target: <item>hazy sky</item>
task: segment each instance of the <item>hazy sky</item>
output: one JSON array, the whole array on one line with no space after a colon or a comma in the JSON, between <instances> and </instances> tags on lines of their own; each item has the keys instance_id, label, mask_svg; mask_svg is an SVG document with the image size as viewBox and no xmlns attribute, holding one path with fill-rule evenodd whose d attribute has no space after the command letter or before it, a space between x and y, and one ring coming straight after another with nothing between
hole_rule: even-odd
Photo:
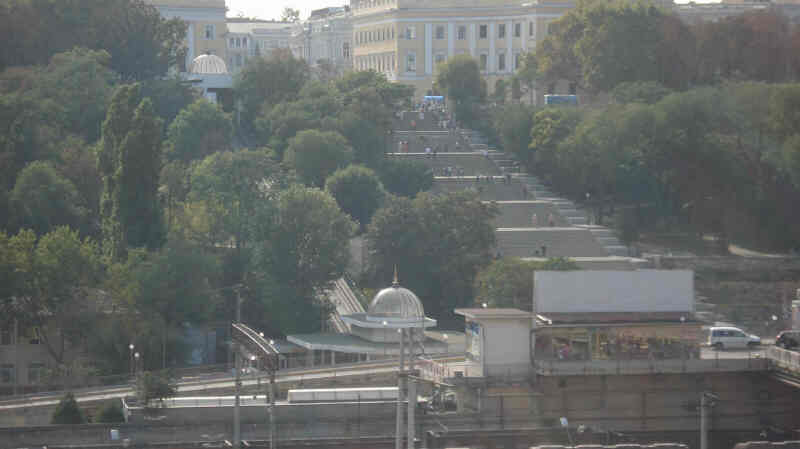
<instances>
[{"instance_id":1,"label":"hazy sky","mask_svg":"<svg viewBox=\"0 0 800 449\"><path fill-rule=\"evenodd\" d=\"M300 10L300 15L301 19L308 18L311 10L331 6L342 6L350 3L348 0L226 0L228 11L228 16L238 16L240 13L248 17L254 17L262 19L279 19L283 8L288 6Z\"/></svg>"},{"instance_id":2,"label":"hazy sky","mask_svg":"<svg viewBox=\"0 0 800 449\"><path fill-rule=\"evenodd\" d=\"M242 14L248 17L254 17L262 19L279 19L283 8L288 6L300 10L300 15L301 19L306 19L309 15L311 10L331 6L343 6L349 4L349 0L225 0L229 10L227 15L234 17ZM698 3L716 2L720 0L699 0ZM677 0L676 3L685 3L690 0Z\"/></svg>"}]
</instances>

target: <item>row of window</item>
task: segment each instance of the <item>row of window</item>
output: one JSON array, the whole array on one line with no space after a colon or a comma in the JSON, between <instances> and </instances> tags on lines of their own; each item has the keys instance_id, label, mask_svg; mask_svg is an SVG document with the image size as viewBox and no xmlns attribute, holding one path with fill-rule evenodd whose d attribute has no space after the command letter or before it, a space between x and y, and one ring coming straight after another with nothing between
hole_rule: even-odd
<instances>
[{"instance_id":1,"label":"row of window","mask_svg":"<svg viewBox=\"0 0 800 449\"><path fill-rule=\"evenodd\" d=\"M37 384L42 382L46 374L45 364L38 362L31 362L28 366L28 374L27 378L29 384ZM16 380L16 372L14 364L8 363L0 364L0 384L13 384Z\"/></svg>"},{"instance_id":2,"label":"row of window","mask_svg":"<svg viewBox=\"0 0 800 449\"><path fill-rule=\"evenodd\" d=\"M372 42L377 42L389 40L393 40L395 36L395 32L394 28L389 27L381 29L366 31L362 31L355 33L355 38L356 44L360 44Z\"/></svg>"},{"instance_id":3,"label":"row of window","mask_svg":"<svg viewBox=\"0 0 800 449\"><path fill-rule=\"evenodd\" d=\"M354 9L369 8L379 6L387 5L396 3L396 0L362 0L358 1L353 1L350 6Z\"/></svg>"},{"instance_id":4,"label":"row of window","mask_svg":"<svg viewBox=\"0 0 800 449\"><path fill-rule=\"evenodd\" d=\"M378 30L356 32L355 35L356 44L381 41L394 39L394 28L390 27ZM413 40L417 38L416 25L409 25L399 34L399 38L409 40ZM437 25L434 29L433 38L437 40L443 40L447 38L447 31L445 25ZM466 25L459 25L456 29L456 40L466 40L467 36L467 29ZM489 27L488 24L482 24L478 26L478 39L487 39L489 34L488 31ZM507 24L502 23L497 25L497 38L502 39L507 38ZM518 22L512 24L512 31L514 39L522 37L522 23ZM529 36L533 36L535 28L531 20L528 29Z\"/></svg>"},{"instance_id":5,"label":"row of window","mask_svg":"<svg viewBox=\"0 0 800 449\"><path fill-rule=\"evenodd\" d=\"M379 72L394 71L395 69L395 57L394 53L381 55L361 57L356 59L355 64L356 69L361 70L374 70Z\"/></svg>"},{"instance_id":6,"label":"row of window","mask_svg":"<svg viewBox=\"0 0 800 449\"><path fill-rule=\"evenodd\" d=\"M406 61L405 72L416 72L417 60L415 52L407 52ZM507 70L507 63L506 54L501 51L496 56L497 60L496 69L499 72L503 72ZM489 57L487 53L481 53L479 56L479 62L480 70L485 72L488 71L488 67ZM514 53L514 58L512 70L520 67L522 54L521 53ZM446 61L446 57L443 53L434 54L434 61L437 65ZM466 52L462 52L461 53L466 54Z\"/></svg>"},{"instance_id":7,"label":"row of window","mask_svg":"<svg viewBox=\"0 0 800 449\"><path fill-rule=\"evenodd\" d=\"M235 38L231 37L229 40L229 48L247 48L248 44L248 38L246 37L241 38L237 37Z\"/></svg>"}]
</instances>

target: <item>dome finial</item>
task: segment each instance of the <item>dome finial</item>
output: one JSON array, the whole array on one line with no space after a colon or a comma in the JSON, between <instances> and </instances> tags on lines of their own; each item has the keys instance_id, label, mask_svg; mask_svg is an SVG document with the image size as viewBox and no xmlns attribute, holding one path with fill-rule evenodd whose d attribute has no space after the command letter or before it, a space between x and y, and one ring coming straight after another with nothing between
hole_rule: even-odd
<instances>
[{"instance_id":1,"label":"dome finial","mask_svg":"<svg viewBox=\"0 0 800 449\"><path fill-rule=\"evenodd\" d=\"M394 274L392 287L397 287L399 286L398 275L397 265L395 263L394 268Z\"/></svg>"}]
</instances>

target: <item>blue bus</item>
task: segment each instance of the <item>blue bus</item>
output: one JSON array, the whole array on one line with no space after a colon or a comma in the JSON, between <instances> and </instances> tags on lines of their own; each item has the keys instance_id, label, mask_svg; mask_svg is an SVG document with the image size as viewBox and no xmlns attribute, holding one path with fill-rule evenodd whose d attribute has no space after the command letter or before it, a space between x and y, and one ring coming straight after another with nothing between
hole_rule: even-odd
<instances>
[{"instance_id":1,"label":"blue bus","mask_svg":"<svg viewBox=\"0 0 800 449\"><path fill-rule=\"evenodd\" d=\"M544 96L545 101L545 105L571 105L578 106L578 99L577 95L559 95L551 94Z\"/></svg>"}]
</instances>

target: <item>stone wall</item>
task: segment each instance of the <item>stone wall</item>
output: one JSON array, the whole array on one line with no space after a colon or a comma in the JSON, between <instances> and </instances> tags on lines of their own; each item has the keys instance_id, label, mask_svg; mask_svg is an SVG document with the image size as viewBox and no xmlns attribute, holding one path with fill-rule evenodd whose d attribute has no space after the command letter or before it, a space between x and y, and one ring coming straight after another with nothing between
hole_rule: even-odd
<instances>
[{"instance_id":1,"label":"stone wall","mask_svg":"<svg viewBox=\"0 0 800 449\"><path fill-rule=\"evenodd\" d=\"M695 288L698 299L698 311L709 311L709 317L722 321L731 321L759 335L773 338L780 330L791 327L790 305L800 287L800 257L740 257L736 256L716 257L694 257L660 256L650 258L655 268L678 269L690 269L695 271ZM772 320L773 314L778 320Z\"/></svg>"}]
</instances>

